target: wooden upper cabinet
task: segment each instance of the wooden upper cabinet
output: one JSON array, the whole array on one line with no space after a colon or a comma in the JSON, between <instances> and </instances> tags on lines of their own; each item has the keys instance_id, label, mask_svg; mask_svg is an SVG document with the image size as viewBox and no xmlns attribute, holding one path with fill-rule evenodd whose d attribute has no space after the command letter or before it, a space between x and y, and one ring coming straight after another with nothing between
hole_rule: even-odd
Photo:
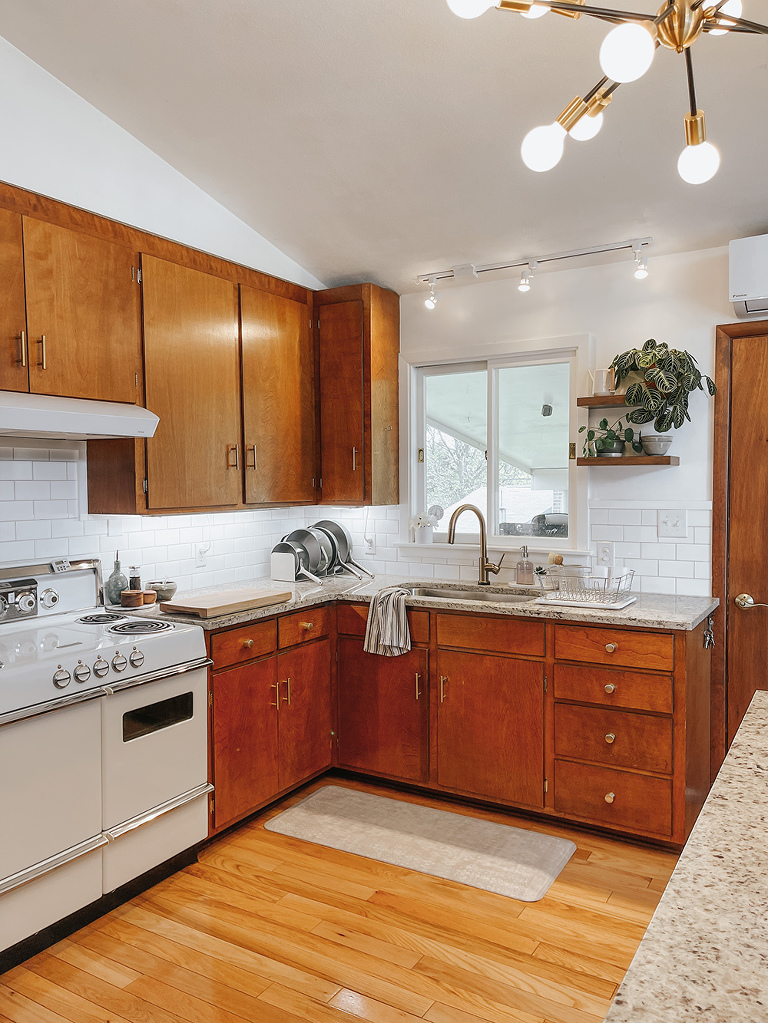
<instances>
[{"instance_id":1,"label":"wooden upper cabinet","mask_svg":"<svg viewBox=\"0 0 768 1023\"><path fill-rule=\"evenodd\" d=\"M200 508L239 505L242 494L242 467L237 287L230 281L155 257L142 255L146 392L146 406L161 418L155 436L147 442L148 509Z\"/></svg>"},{"instance_id":2,"label":"wooden upper cabinet","mask_svg":"<svg viewBox=\"0 0 768 1023\"><path fill-rule=\"evenodd\" d=\"M140 293L137 277L138 254L118 244L25 216L23 220L24 268L28 338L29 389L35 393L135 403L141 399L140 376L141 372Z\"/></svg>"},{"instance_id":3,"label":"wooden upper cabinet","mask_svg":"<svg viewBox=\"0 0 768 1023\"><path fill-rule=\"evenodd\" d=\"M246 503L270 504L315 503L315 411L314 356L310 326L311 309L308 305L277 294L240 286L242 349L245 498Z\"/></svg>"},{"instance_id":4,"label":"wooden upper cabinet","mask_svg":"<svg viewBox=\"0 0 768 1023\"><path fill-rule=\"evenodd\" d=\"M22 216L16 213L0 209L0 389L22 391L29 391L28 357L23 269Z\"/></svg>"},{"instance_id":5,"label":"wooden upper cabinet","mask_svg":"<svg viewBox=\"0 0 768 1023\"><path fill-rule=\"evenodd\" d=\"M398 394L399 298L395 293L364 283L315 293L314 302L318 335L320 406L321 502L328 504L397 504L399 500L398 483Z\"/></svg>"}]
</instances>

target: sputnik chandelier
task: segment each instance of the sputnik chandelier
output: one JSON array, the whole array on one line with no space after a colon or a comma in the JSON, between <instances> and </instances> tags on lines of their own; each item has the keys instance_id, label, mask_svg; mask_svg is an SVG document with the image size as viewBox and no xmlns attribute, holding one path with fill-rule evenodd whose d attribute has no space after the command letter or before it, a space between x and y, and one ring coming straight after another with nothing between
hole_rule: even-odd
<instances>
[{"instance_id":1,"label":"sputnik chandelier","mask_svg":"<svg viewBox=\"0 0 768 1023\"><path fill-rule=\"evenodd\" d=\"M662 46L684 55L691 111L685 115L685 146L678 160L678 172L685 182L697 184L710 180L718 170L720 159L719 151L706 140L704 115L696 103L691 48L701 34L722 35L730 32L768 35L768 27L742 18L742 0L667 0L656 14L633 13L588 5L584 0L446 0L453 14L466 19L478 17L491 8L518 13L529 19L540 18L549 11L574 19L586 15L615 25L604 39L599 52L599 60L604 76L584 97L576 96L551 124L533 128L524 138L521 147L522 161L533 171L547 171L556 165L562 157L566 135L579 141L586 141L596 136L602 126L604 110L620 85L637 80L650 68L656 49Z\"/></svg>"}]
</instances>

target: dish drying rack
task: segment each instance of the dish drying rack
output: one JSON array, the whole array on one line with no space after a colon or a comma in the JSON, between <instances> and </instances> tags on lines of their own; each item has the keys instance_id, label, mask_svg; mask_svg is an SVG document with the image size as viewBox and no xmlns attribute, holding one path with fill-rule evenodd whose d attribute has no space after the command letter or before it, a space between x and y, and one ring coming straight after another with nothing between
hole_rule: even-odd
<instances>
[{"instance_id":1,"label":"dish drying rack","mask_svg":"<svg viewBox=\"0 0 768 1023\"><path fill-rule=\"evenodd\" d=\"M535 601L540 604L567 606L587 606L600 609L619 610L634 602L637 597L630 595L634 574L632 569L613 570L600 568L594 569L578 566L552 565L545 568L544 573L536 574L543 595Z\"/></svg>"}]
</instances>

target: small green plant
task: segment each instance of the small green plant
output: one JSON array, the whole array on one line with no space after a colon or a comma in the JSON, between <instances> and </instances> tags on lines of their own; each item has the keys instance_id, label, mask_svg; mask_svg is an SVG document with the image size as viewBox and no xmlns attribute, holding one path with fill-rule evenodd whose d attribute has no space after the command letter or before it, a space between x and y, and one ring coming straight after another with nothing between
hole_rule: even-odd
<instances>
[{"instance_id":1,"label":"small green plant","mask_svg":"<svg viewBox=\"0 0 768 1023\"><path fill-rule=\"evenodd\" d=\"M633 372L642 373L642 380L631 383L626 392L625 404L640 406L627 413L626 420L635 425L643 425L653 421L655 432L661 433L680 428L686 420L690 421L688 406L690 394L697 389L705 391L712 397L718 389L710 377L702 374L697 367L695 358L689 353L669 348L666 344L649 338L641 349L632 349L618 355L612 361L617 386Z\"/></svg>"},{"instance_id":2,"label":"small green plant","mask_svg":"<svg viewBox=\"0 0 768 1023\"><path fill-rule=\"evenodd\" d=\"M584 457L589 457L589 444L594 442L595 453L613 447L615 441L619 440L631 444L634 452L641 454L643 449L639 439L635 440L635 433L631 426L625 425L620 417L614 424L610 425L607 419L602 419L596 428L589 428L585 426L580 427L579 433L586 432L582 453Z\"/></svg>"}]
</instances>

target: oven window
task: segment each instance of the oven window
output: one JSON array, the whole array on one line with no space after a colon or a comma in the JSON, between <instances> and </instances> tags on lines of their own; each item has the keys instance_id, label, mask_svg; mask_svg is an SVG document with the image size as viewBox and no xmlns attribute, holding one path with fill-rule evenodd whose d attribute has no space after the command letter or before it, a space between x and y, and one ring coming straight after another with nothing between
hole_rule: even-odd
<instances>
[{"instance_id":1,"label":"oven window","mask_svg":"<svg viewBox=\"0 0 768 1023\"><path fill-rule=\"evenodd\" d=\"M123 715L123 741L127 742L183 721L191 719L193 715L193 695L191 691L153 704L142 706Z\"/></svg>"}]
</instances>

